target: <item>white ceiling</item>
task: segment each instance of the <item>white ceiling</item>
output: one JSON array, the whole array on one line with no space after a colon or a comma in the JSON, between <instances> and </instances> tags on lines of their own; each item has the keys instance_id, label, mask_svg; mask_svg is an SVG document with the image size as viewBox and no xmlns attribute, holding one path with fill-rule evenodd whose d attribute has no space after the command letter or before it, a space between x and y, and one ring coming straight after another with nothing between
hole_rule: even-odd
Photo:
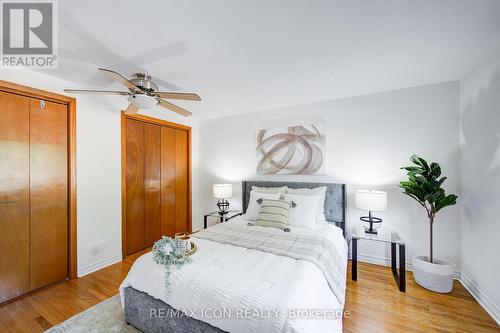
<instances>
[{"instance_id":1,"label":"white ceiling","mask_svg":"<svg viewBox=\"0 0 500 333\"><path fill-rule=\"evenodd\" d=\"M48 70L44 73L75 82L74 88L121 88L105 76L97 73L96 67L105 67L129 75L141 69L166 82L163 91L177 87L182 91L192 91L201 94L202 102L178 102L193 112L196 118L201 119L268 109L459 79L500 44L500 0L359 0L355 1L285 0L215 0L209 1L65 0L60 2L60 55L59 70ZM118 105L126 105L125 98L114 97Z\"/></svg>"}]
</instances>

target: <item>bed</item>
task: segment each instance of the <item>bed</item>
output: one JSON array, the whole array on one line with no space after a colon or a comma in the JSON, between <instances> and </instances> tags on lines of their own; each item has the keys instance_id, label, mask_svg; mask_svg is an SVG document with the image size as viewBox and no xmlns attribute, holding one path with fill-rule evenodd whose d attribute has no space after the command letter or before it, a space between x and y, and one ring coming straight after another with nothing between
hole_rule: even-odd
<instances>
[{"instance_id":1,"label":"bed","mask_svg":"<svg viewBox=\"0 0 500 333\"><path fill-rule=\"evenodd\" d=\"M244 181L242 191L243 212L247 210L252 186L269 187L310 188L327 186L324 206L327 223L314 229L296 227L285 233L280 229L252 226L245 219L245 215L217 225L192 236L199 249L192 257L192 262L178 270L172 269L170 291L165 293L164 267L156 264L150 252L138 258L120 287L126 322L145 332L342 332L342 314L344 303L347 260L347 245L344 239L345 221L345 184L320 183ZM309 260L298 260L272 247L280 241L294 245L300 251L309 240L307 247L328 246L328 250ZM272 246L263 249L257 246L239 243L242 234L250 234L257 239L272 239Z\"/></svg>"}]
</instances>

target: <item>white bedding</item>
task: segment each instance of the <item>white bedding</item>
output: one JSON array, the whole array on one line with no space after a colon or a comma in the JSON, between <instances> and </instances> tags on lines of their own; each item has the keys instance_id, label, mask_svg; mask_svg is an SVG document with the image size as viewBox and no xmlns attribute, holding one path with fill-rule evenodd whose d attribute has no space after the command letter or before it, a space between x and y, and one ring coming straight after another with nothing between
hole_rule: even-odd
<instances>
[{"instance_id":1,"label":"white bedding","mask_svg":"<svg viewBox=\"0 0 500 333\"><path fill-rule=\"evenodd\" d=\"M192 262L186 265L179 270L172 266L170 294L166 298L164 276L165 268L153 261L151 252L146 254L137 259L120 288L123 303L124 288L130 286L163 301L176 309L185 310L187 314L221 329L230 332L342 332L342 305L338 302L320 269L313 263L260 251L198 239L193 235L193 241L197 244L198 250L192 257ZM347 261L347 245L342 235L341 229L331 225L323 225L315 229L293 227L291 232L312 234L331 240L341 255L342 260L338 264L342 267L344 286ZM219 224L211 228L224 228L228 223L246 228L247 221L242 218L236 218L228 222ZM253 228L262 228L269 232L284 232L278 229L254 226ZM321 319L321 315L329 318L334 315L337 319ZM232 310L231 314L227 316L227 310ZM304 318L298 318L298 314Z\"/></svg>"}]
</instances>

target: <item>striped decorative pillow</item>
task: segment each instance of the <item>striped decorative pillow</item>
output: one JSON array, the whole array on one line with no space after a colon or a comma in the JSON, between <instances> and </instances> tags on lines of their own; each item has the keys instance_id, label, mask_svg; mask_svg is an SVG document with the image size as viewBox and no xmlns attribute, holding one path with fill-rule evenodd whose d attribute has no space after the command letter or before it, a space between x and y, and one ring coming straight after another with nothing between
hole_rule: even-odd
<instances>
[{"instance_id":1,"label":"striped decorative pillow","mask_svg":"<svg viewBox=\"0 0 500 333\"><path fill-rule=\"evenodd\" d=\"M290 205L290 201L275 199L262 199L261 209L256 221L256 225L260 226L271 227L282 229L286 228L288 224L288 217Z\"/></svg>"}]
</instances>

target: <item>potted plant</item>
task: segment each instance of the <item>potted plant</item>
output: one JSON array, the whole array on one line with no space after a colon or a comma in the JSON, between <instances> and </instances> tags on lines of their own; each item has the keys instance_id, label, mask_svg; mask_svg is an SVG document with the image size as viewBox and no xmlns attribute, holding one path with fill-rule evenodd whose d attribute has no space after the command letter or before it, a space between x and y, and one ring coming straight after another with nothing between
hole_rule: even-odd
<instances>
[{"instance_id":1,"label":"potted plant","mask_svg":"<svg viewBox=\"0 0 500 333\"><path fill-rule=\"evenodd\" d=\"M403 193L416 200L419 204L425 208L429 221L430 240L429 249L429 256L416 256L412 259L414 280L421 286L436 292L447 293L452 290L455 268L455 264L435 258L433 252L433 226L436 215L443 208L456 204L457 196L453 194L446 195L445 191L441 186L448 177L441 177L441 168L438 163L431 163L430 165L422 158L414 154L411 159L414 165L400 168L407 171L408 180L400 182L400 186L403 190Z\"/></svg>"}]
</instances>

